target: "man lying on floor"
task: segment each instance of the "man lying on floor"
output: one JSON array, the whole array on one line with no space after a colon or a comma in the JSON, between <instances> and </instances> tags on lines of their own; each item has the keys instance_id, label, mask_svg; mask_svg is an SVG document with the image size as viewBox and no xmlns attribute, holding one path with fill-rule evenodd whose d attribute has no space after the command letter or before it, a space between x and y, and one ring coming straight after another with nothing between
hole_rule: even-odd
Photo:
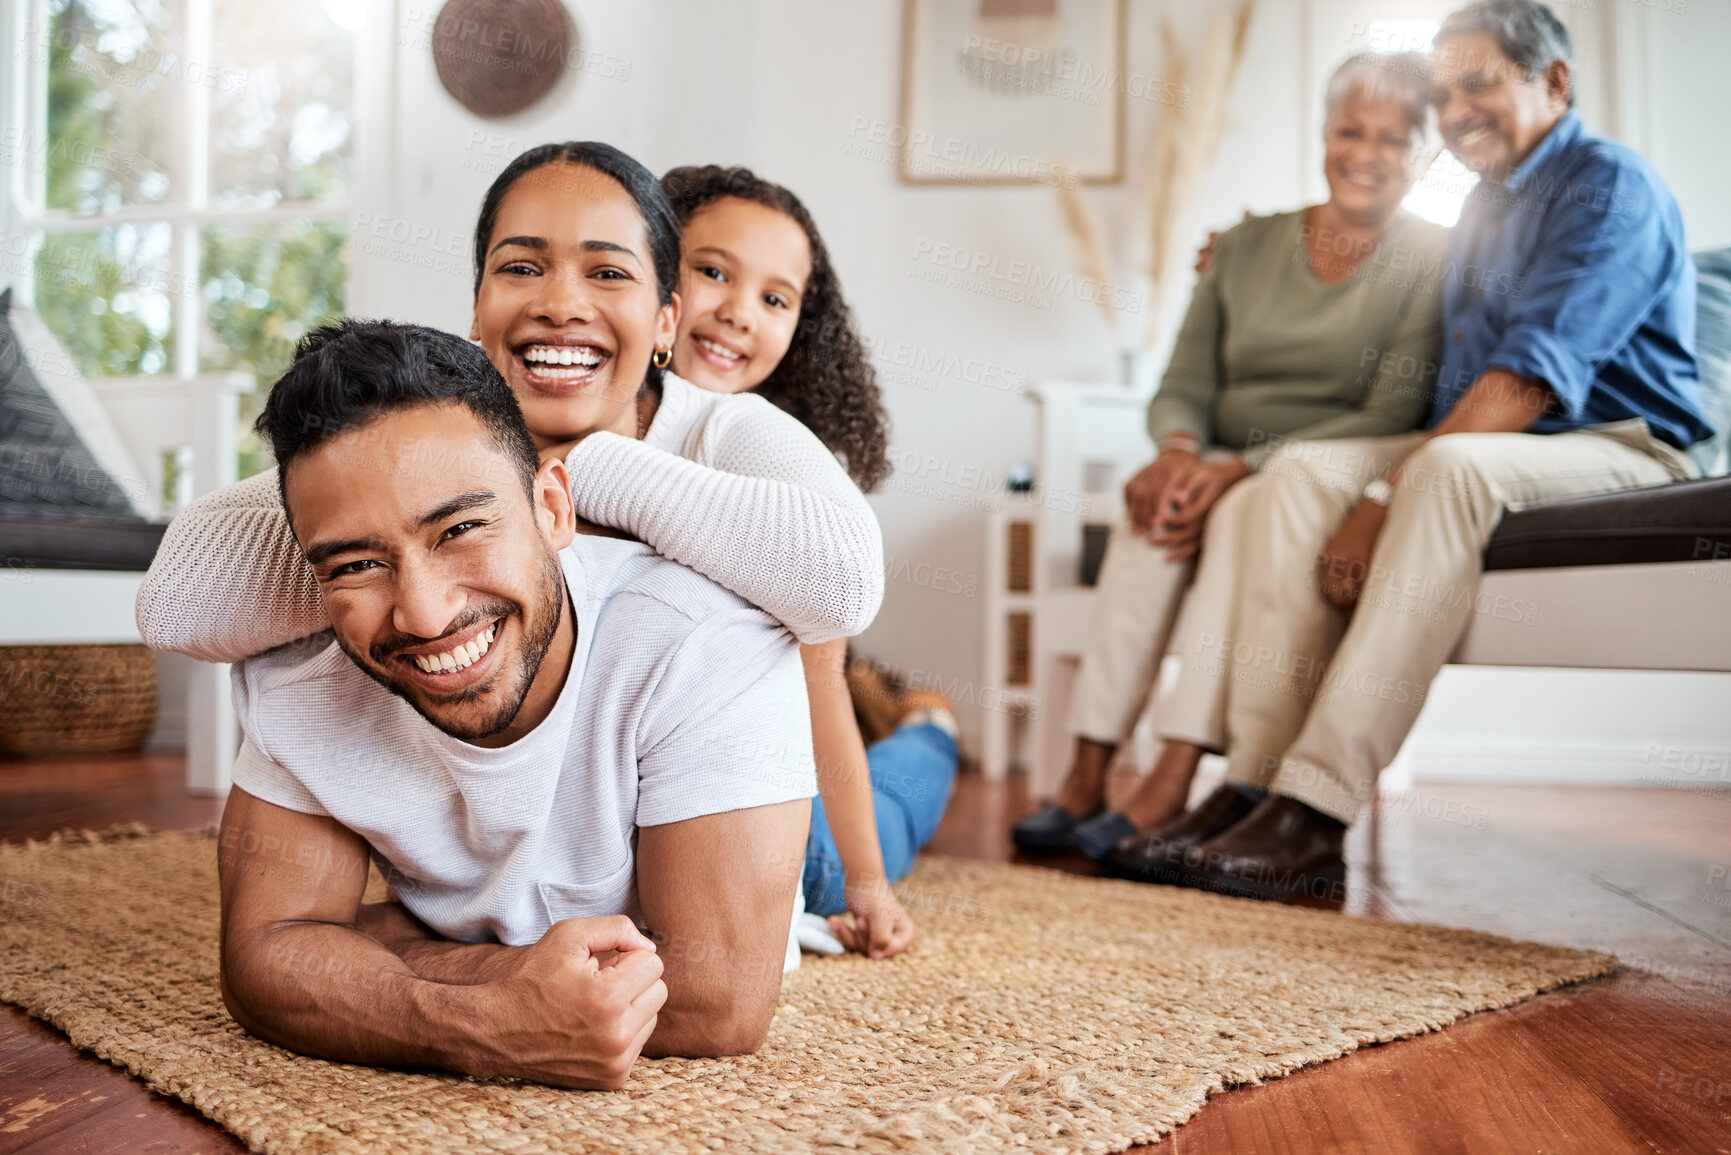
<instances>
[{"instance_id":1,"label":"man lying on floor","mask_svg":"<svg viewBox=\"0 0 1731 1155\"><path fill-rule=\"evenodd\" d=\"M794 639L774 621L713 583L632 541L578 534L563 462L540 462L513 396L480 349L448 333L386 322L349 321L311 333L270 395L258 425L275 450L289 522L318 580L334 630L237 665L234 691L245 736L221 830L222 988L231 1014L250 1033L301 1053L363 1064L420 1066L576 1087L618 1088L639 1054L713 1056L757 1049L773 1015L815 784L804 681ZM370 853L402 903L362 905Z\"/></svg>"}]
</instances>

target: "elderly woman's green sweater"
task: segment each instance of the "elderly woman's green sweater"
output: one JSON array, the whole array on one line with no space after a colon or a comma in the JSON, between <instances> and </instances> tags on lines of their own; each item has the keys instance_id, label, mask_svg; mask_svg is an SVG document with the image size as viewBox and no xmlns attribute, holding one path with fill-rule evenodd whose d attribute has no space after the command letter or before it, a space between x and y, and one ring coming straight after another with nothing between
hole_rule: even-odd
<instances>
[{"instance_id":1,"label":"elderly woman's green sweater","mask_svg":"<svg viewBox=\"0 0 1731 1155\"><path fill-rule=\"evenodd\" d=\"M1147 411L1149 433L1156 439L1187 432L1201 443L1239 451L1254 470L1284 441L1391 435L1416 429L1428 413L1442 342L1442 281L1447 272L1448 230L1404 212L1352 274L1335 283L1324 283L1314 274L1303 243L1303 211L1250 219L1219 237L1212 267L1199 281L1164 377Z\"/></svg>"}]
</instances>

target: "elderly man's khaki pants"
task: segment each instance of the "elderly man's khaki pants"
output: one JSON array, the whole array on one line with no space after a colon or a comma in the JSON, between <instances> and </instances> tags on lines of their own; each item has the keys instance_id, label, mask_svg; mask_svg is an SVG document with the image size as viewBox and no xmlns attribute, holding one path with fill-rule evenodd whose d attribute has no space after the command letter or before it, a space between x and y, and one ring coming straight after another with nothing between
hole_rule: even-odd
<instances>
[{"instance_id":1,"label":"elderly man's khaki pants","mask_svg":"<svg viewBox=\"0 0 1731 1155\"><path fill-rule=\"evenodd\" d=\"M1211 656L1230 682L1225 718L1230 779L1293 797L1350 824L1373 794L1377 775L1394 757L1420 711L1429 687L1476 613L1514 612L1513 608L1482 605L1477 595L1484 547L1507 508L1544 500L1666 483L1697 475L1687 456L1652 437L1642 421L1630 421L1562 434L1460 433L1424 441L1421 435L1289 444L1268 462L1242 511L1238 632ZM1317 558L1358 501L1366 483L1409 452L1351 620L1324 602L1317 585ZM1520 612L1544 614L1542 604Z\"/></svg>"},{"instance_id":2,"label":"elderly man's khaki pants","mask_svg":"<svg viewBox=\"0 0 1731 1155\"><path fill-rule=\"evenodd\" d=\"M1069 717L1069 728L1075 734L1110 746L1126 741L1154 689L1162 656L1169 651L1187 656L1211 647L1213 640L1232 633L1239 559L1244 548L1241 511L1259 479L1251 474L1228 489L1209 512L1198 559L1168 562L1165 547L1154 547L1124 524L1114 527L1102 565ZM1216 752L1225 749L1226 680L1192 675L1187 665L1171 697L1161 704L1156 720L1161 738L1189 742Z\"/></svg>"}]
</instances>

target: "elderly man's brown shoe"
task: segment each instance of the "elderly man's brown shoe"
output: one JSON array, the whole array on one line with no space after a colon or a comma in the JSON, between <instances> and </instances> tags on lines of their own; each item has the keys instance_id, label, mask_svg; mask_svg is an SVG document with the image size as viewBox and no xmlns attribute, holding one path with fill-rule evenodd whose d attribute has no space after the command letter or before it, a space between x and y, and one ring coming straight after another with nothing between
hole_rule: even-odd
<instances>
[{"instance_id":1,"label":"elderly man's brown shoe","mask_svg":"<svg viewBox=\"0 0 1731 1155\"><path fill-rule=\"evenodd\" d=\"M1289 797L1272 794L1238 824L1197 846L1186 862L1183 885L1234 896L1270 900L1303 898L1337 904L1344 900L1346 872L1342 851L1346 825L1337 819Z\"/></svg>"},{"instance_id":2,"label":"elderly man's brown shoe","mask_svg":"<svg viewBox=\"0 0 1731 1155\"><path fill-rule=\"evenodd\" d=\"M1106 872L1117 877L1166 884L1179 884L1182 880L1185 855L1202 843L1229 829L1252 811L1256 804L1251 794L1230 784L1222 784L1195 807L1151 828L1126 837L1105 860Z\"/></svg>"}]
</instances>

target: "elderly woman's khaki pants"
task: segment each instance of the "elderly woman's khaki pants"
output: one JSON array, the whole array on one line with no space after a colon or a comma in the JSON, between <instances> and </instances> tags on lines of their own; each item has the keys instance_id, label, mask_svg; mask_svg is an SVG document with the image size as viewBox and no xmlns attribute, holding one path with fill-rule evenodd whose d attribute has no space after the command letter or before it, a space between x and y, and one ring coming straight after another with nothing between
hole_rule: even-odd
<instances>
[{"instance_id":1,"label":"elderly woman's khaki pants","mask_svg":"<svg viewBox=\"0 0 1731 1155\"><path fill-rule=\"evenodd\" d=\"M1069 716L1069 729L1079 736L1112 746L1127 740L1155 687L1162 656L1170 650L1184 658L1184 669L1173 694L1160 704L1155 720L1161 738L1188 742L1219 752L1225 745L1226 678L1193 665L1198 654L1210 653L1232 633L1236 582L1243 542L1240 512L1259 479L1253 474L1230 487L1209 512L1199 559L1168 562L1165 548L1153 546L1123 523L1114 527L1102 565Z\"/></svg>"},{"instance_id":2,"label":"elderly woman's khaki pants","mask_svg":"<svg viewBox=\"0 0 1731 1155\"><path fill-rule=\"evenodd\" d=\"M1240 632L1230 651L1215 656L1230 672L1227 731L1228 779L1286 794L1349 823L1373 794L1378 773L1393 759L1416 719L1432 681L1477 613L1509 611L1510 607L1486 606L1477 596L1485 546L1508 507L1546 500L1664 483L1697 475L1687 456L1653 437L1639 420L1559 434L1458 433L1424 442L1422 435L1288 444L1268 462L1238 521L1247 549L1240 550ZM1326 604L1317 588L1317 558L1359 500L1365 484L1405 456L1405 464L1351 619Z\"/></svg>"}]
</instances>

